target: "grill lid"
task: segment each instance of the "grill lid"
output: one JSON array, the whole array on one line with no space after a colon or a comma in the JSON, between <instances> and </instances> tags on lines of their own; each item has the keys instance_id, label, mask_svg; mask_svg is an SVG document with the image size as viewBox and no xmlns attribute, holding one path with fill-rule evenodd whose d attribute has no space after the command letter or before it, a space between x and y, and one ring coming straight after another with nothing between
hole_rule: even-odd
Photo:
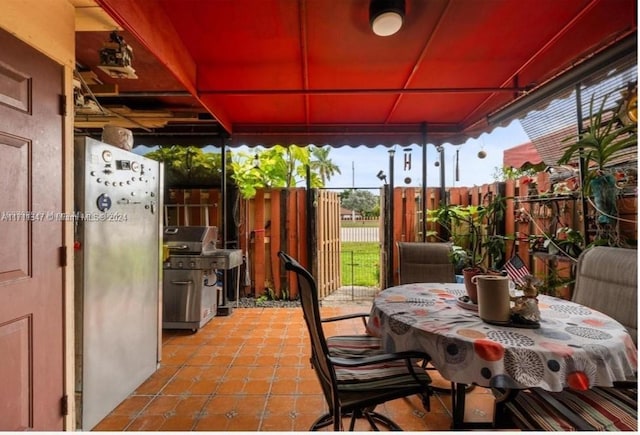
<instances>
[{"instance_id":1,"label":"grill lid","mask_svg":"<svg viewBox=\"0 0 640 435\"><path fill-rule=\"evenodd\" d=\"M169 226L164 229L163 241L168 247L172 255L179 254L199 254L211 252L216 249L217 231L217 227L207 226Z\"/></svg>"}]
</instances>

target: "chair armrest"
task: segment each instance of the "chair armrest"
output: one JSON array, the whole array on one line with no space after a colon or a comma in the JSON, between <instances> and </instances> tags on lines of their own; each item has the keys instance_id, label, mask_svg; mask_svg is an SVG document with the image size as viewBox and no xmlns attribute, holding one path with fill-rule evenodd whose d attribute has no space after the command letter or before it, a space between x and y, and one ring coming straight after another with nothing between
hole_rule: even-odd
<instances>
[{"instance_id":1,"label":"chair armrest","mask_svg":"<svg viewBox=\"0 0 640 435\"><path fill-rule=\"evenodd\" d=\"M350 314L324 318L320 320L323 322L330 322L343 320L355 318L361 318L359 317L365 318L369 316L369 313L353 313L355 314Z\"/></svg>"},{"instance_id":2,"label":"chair armrest","mask_svg":"<svg viewBox=\"0 0 640 435\"><path fill-rule=\"evenodd\" d=\"M329 317L321 319L321 322L324 323L352 319L357 318L361 318L364 325L366 329L367 324L367 320L369 316L369 313L354 313L350 314L342 315L339 316Z\"/></svg>"}]
</instances>

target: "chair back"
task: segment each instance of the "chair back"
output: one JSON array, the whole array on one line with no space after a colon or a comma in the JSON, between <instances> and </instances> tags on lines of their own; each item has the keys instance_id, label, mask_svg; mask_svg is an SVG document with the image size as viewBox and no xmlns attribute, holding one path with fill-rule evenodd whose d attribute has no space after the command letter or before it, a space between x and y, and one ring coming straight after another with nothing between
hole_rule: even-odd
<instances>
[{"instance_id":1,"label":"chair back","mask_svg":"<svg viewBox=\"0 0 640 435\"><path fill-rule=\"evenodd\" d=\"M456 282L454 266L450 257L451 248L449 244L445 243L425 242L398 242L399 262L399 280L400 284L404 284L420 282L433 282L452 283Z\"/></svg>"},{"instance_id":2,"label":"chair back","mask_svg":"<svg viewBox=\"0 0 640 435\"><path fill-rule=\"evenodd\" d=\"M580 255L577 266L576 279L572 300L577 303L581 304L608 315L619 322L627 328L633 340L637 346L637 301L638 293L637 276L638 268L637 250L612 247L596 246L586 250Z\"/></svg>"},{"instance_id":3,"label":"chair back","mask_svg":"<svg viewBox=\"0 0 640 435\"><path fill-rule=\"evenodd\" d=\"M311 361L321 384L324 393L327 399L330 401L333 393L332 385L336 384L335 374L327 359L329 352L322 326L316 281L310 273L293 258L284 252L280 251L278 255L283 262L286 270L294 272L297 276L297 283L303 314L310 338L312 354Z\"/></svg>"}]
</instances>

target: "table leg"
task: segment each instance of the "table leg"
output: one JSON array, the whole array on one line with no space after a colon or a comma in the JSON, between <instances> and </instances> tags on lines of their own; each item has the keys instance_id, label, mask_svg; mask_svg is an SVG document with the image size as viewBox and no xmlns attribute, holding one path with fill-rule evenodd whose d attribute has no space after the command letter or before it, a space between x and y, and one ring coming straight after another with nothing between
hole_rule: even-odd
<instances>
[{"instance_id":1,"label":"table leg","mask_svg":"<svg viewBox=\"0 0 640 435\"><path fill-rule=\"evenodd\" d=\"M455 430L466 429L490 429L494 428L494 422L465 422L465 408L466 396L468 385L466 384L452 382L451 398L452 404L452 422L451 429Z\"/></svg>"},{"instance_id":2,"label":"table leg","mask_svg":"<svg viewBox=\"0 0 640 435\"><path fill-rule=\"evenodd\" d=\"M466 394L466 384L456 383L452 382L451 390L452 414L452 429L460 429L464 427L465 398Z\"/></svg>"}]
</instances>

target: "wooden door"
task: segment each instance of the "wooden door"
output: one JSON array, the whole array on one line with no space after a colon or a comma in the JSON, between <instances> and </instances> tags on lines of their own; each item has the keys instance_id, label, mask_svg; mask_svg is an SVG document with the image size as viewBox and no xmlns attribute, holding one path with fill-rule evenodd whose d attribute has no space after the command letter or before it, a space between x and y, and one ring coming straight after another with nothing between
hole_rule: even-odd
<instances>
[{"instance_id":1,"label":"wooden door","mask_svg":"<svg viewBox=\"0 0 640 435\"><path fill-rule=\"evenodd\" d=\"M0 430L35 430L58 431L63 429L62 407L64 358L63 345L63 272L60 255L63 238L62 201L63 134L60 97L63 93L63 68L42 54L0 29L0 149Z\"/></svg>"}]
</instances>

